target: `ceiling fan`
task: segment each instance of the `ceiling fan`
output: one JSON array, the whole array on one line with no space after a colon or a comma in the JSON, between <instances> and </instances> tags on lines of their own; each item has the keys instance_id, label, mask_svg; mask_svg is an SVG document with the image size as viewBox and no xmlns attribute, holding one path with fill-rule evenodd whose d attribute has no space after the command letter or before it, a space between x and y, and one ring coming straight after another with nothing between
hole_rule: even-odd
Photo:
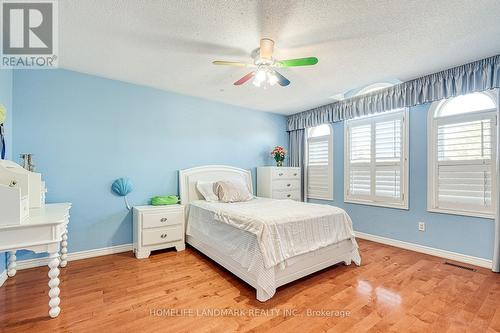
<instances>
[{"instance_id":1,"label":"ceiling fan","mask_svg":"<svg viewBox=\"0 0 500 333\"><path fill-rule=\"evenodd\" d=\"M277 83L282 86L288 86L291 82L277 71L276 68L314 65L318 63L318 59L316 57L312 57L283 60L277 60L272 57L274 48L274 41L268 38L264 38L260 40L260 47L256 53L253 63L247 63L227 61L213 61L213 64L220 65L255 68L257 69L247 74L235 82L234 85L241 85L253 78L253 84L259 87L269 85L273 86Z\"/></svg>"}]
</instances>

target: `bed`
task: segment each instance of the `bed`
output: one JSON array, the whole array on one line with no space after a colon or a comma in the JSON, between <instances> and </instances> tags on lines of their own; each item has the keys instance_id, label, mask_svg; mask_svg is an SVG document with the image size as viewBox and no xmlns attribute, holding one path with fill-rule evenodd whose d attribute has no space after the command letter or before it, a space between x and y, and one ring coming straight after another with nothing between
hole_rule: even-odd
<instances>
[{"instance_id":1,"label":"bed","mask_svg":"<svg viewBox=\"0 0 500 333\"><path fill-rule=\"evenodd\" d=\"M246 183L251 193L253 193L251 174L248 170L227 166L203 166L179 171L180 201L186 208L186 239L187 243L231 272L256 289L256 299L263 303L273 297L278 287L338 263L361 265L361 261L350 218L342 209L327 205L318 205L287 200L256 198L246 202L232 203L206 202L196 188L197 181L214 181L239 178Z\"/></svg>"}]
</instances>

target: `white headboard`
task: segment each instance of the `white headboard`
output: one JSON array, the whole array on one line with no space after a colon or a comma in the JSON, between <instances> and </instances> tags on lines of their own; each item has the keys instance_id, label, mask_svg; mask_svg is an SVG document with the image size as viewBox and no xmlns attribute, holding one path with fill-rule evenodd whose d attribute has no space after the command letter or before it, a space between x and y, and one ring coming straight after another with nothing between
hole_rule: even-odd
<instances>
[{"instance_id":1,"label":"white headboard","mask_svg":"<svg viewBox=\"0 0 500 333\"><path fill-rule=\"evenodd\" d=\"M242 178L248 184L250 192L253 193L253 188L251 172L247 170L229 166L217 165L208 165L182 170L179 171L179 179L180 199L182 204L187 206L191 201L204 199L196 188L196 182L201 180L204 181L216 181L226 179Z\"/></svg>"}]
</instances>

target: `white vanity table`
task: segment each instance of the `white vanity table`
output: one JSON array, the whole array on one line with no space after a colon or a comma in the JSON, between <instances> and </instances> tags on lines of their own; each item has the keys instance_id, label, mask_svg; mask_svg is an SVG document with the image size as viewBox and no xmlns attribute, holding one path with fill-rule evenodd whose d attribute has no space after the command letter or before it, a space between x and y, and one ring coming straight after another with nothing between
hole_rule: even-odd
<instances>
[{"instance_id":1,"label":"white vanity table","mask_svg":"<svg viewBox=\"0 0 500 333\"><path fill-rule=\"evenodd\" d=\"M60 311L59 286L59 266L65 267L67 263L67 227L69 220L69 211L72 205L68 203L62 203L60 204L47 204L40 208L30 209L30 215L26 221L19 225L4 225L0 226L0 252L8 252L9 255L8 260L7 273L9 277L13 277L16 273L16 256L15 254L17 250L30 250L36 253L42 253L47 252L50 258L49 265L49 284L50 289L49 294L50 299L49 304L50 309L49 314L52 318L57 317Z\"/></svg>"},{"instance_id":2,"label":"white vanity table","mask_svg":"<svg viewBox=\"0 0 500 333\"><path fill-rule=\"evenodd\" d=\"M67 226L69 222L69 211L71 207L71 203L45 204L45 188L41 179L41 175L26 170L11 161L0 161L0 253L8 251L7 275L12 278L16 273L16 250L30 250L36 253L49 253L49 265L49 314L53 318L58 316L60 312L59 267L65 267L67 263Z\"/></svg>"}]
</instances>

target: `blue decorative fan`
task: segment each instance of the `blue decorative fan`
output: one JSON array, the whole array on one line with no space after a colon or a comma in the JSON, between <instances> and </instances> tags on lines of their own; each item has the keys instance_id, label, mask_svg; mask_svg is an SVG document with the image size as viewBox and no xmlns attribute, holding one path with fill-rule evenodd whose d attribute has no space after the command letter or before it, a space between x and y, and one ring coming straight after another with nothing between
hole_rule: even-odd
<instances>
[{"instance_id":1,"label":"blue decorative fan","mask_svg":"<svg viewBox=\"0 0 500 333\"><path fill-rule=\"evenodd\" d=\"M114 193L119 196L123 196L126 204L127 209L130 210L131 206L129 204L126 196L133 190L132 184L128 178L120 178L116 180L113 183L111 188Z\"/></svg>"}]
</instances>

